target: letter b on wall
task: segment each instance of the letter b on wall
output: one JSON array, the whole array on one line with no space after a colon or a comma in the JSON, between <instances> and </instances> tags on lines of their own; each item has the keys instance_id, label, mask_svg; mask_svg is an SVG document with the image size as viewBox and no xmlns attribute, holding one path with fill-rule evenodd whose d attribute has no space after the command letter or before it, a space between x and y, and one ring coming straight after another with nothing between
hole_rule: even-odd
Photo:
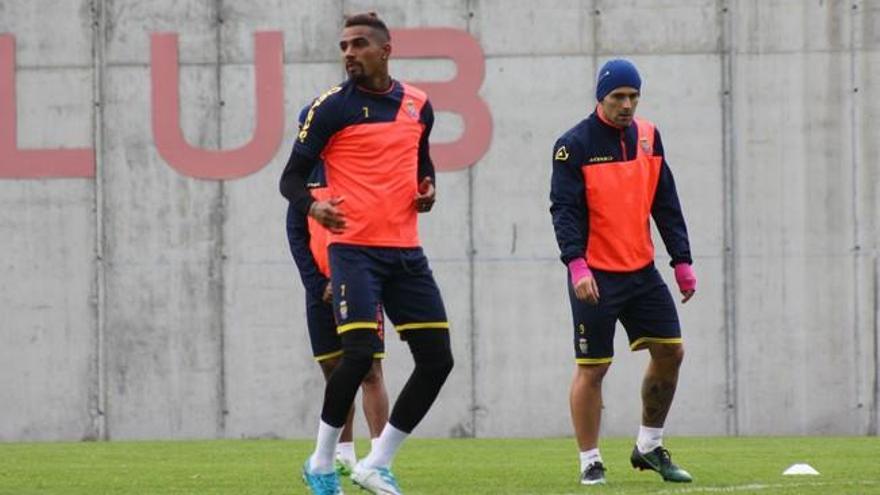
<instances>
[{"instance_id":1,"label":"letter b on wall","mask_svg":"<svg viewBox=\"0 0 880 495\"><path fill-rule=\"evenodd\" d=\"M465 127L461 137L457 141L432 145L432 156L439 171L452 171L472 166L485 154L491 141L492 125L491 115L488 107L478 94L485 74L484 56L478 41L465 31L448 28L393 29L391 33L395 56L401 58L449 58L455 63L457 70L456 76L448 82L412 82L425 91L431 100L435 111L447 111L459 114L462 118Z\"/></svg>"}]
</instances>

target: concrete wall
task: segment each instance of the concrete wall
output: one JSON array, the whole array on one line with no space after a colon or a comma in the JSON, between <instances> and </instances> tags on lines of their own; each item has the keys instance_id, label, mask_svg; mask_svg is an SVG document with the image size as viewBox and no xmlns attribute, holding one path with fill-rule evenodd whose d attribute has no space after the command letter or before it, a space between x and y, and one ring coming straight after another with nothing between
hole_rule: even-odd
<instances>
[{"instance_id":1,"label":"concrete wall","mask_svg":"<svg viewBox=\"0 0 880 495\"><path fill-rule=\"evenodd\" d=\"M0 0L0 32L15 35L18 148L94 148L95 177L0 180L0 440L258 437L311 437L315 429L323 381L307 347L302 290L285 244L285 202L276 192L276 181L287 159L298 108L342 77L335 44L342 13L376 8L393 28L440 26L465 30L478 40L485 54L485 79L480 94L491 110L494 126L491 146L475 167L438 176L438 207L421 221L422 236L452 319L456 370L418 434L428 436L569 436L568 383L573 370L568 301L547 207L552 146L556 137L592 110L593 78L600 63L611 56L628 56L640 67L645 81L640 113L658 123L688 221L700 289L695 299L680 309L688 353L667 430L672 434L873 434L878 433L878 256L880 189L880 2L872 0L663 0L550 0L332 1L132 0ZM254 121L253 32L283 30L286 137L271 163L255 174L225 182L181 176L158 155L150 125L150 32L179 32L181 124L188 143L202 148L229 149L249 141ZM646 355L629 353L619 331L615 363L606 381L605 435L633 435L639 422L639 384ZM405 346L390 335L386 365L389 390L396 396L412 366ZM400 79L444 79L454 71L447 62L397 61L392 68ZM462 132L460 118L440 113L434 140L451 141ZM661 272L673 284L661 243L657 241Z\"/></svg>"}]
</instances>

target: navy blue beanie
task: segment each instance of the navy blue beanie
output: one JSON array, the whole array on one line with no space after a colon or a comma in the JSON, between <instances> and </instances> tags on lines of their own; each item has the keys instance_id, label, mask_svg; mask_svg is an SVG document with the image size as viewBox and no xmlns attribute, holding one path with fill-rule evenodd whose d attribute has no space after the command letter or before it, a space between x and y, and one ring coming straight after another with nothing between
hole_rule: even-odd
<instances>
[{"instance_id":1,"label":"navy blue beanie","mask_svg":"<svg viewBox=\"0 0 880 495\"><path fill-rule=\"evenodd\" d=\"M597 78L596 91L596 95L597 101L601 101L606 95L615 89L621 87L630 87L640 90L641 80L637 69L630 61L623 59L614 59L605 63L600 70Z\"/></svg>"}]
</instances>

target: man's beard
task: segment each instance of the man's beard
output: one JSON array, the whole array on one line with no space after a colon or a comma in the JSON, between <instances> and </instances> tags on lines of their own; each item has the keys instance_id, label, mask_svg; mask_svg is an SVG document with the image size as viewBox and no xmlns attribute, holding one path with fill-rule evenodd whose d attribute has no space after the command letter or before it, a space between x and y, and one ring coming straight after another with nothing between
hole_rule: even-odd
<instances>
[{"instance_id":1,"label":"man's beard","mask_svg":"<svg viewBox=\"0 0 880 495\"><path fill-rule=\"evenodd\" d=\"M352 82L359 83L363 82L366 78L364 69L362 65L358 64L353 64L350 71L347 67L346 70L348 77Z\"/></svg>"}]
</instances>

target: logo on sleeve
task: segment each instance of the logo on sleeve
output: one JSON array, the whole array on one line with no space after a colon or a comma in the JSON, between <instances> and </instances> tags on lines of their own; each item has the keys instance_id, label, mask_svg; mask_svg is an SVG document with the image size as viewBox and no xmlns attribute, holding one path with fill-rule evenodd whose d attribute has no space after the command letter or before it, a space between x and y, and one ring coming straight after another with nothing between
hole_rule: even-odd
<instances>
[{"instance_id":1,"label":"logo on sleeve","mask_svg":"<svg viewBox=\"0 0 880 495\"><path fill-rule=\"evenodd\" d=\"M569 157L569 153L564 145L557 150L554 156L554 159L558 161L566 161Z\"/></svg>"}]
</instances>

